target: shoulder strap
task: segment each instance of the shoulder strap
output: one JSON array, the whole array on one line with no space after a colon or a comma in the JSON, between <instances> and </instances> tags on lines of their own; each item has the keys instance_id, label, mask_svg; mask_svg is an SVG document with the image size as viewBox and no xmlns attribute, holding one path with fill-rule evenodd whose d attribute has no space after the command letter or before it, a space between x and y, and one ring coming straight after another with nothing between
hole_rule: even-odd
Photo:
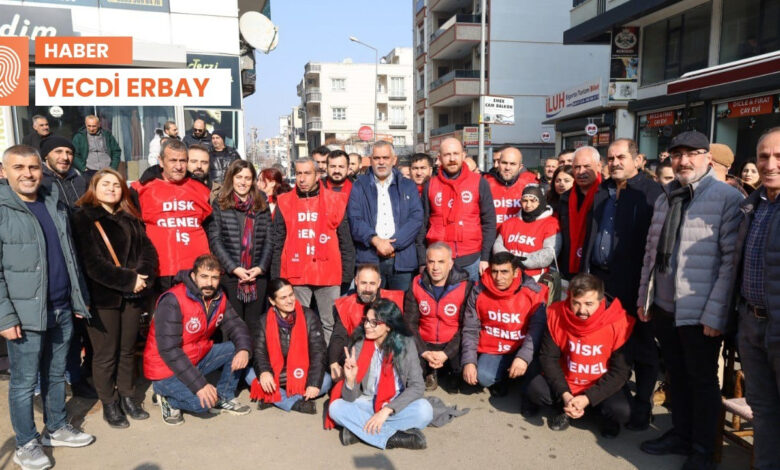
<instances>
[{"instance_id":1,"label":"shoulder strap","mask_svg":"<svg viewBox=\"0 0 780 470\"><path fill-rule=\"evenodd\" d=\"M114 262L117 267L122 267L111 244L102 226L96 219L94 223L100 233L103 240Z\"/></svg>"}]
</instances>

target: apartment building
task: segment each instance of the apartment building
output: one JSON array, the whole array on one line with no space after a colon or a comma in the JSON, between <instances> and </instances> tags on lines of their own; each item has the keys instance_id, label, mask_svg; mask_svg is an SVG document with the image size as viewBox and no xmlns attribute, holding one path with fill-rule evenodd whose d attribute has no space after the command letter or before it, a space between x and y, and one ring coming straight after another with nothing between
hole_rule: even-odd
<instances>
[{"instance_id":1,"label":"apartment building","mask_svg":"<svg viewBox=\"0 0 780 470\"><path fill-rule=\"evenodd\" d=\"M413 95L412 48L395 48L383 57L379 57L379 63L353 63L349 58L340 63L310 62L304 66L304 75L297 88L305 121L305 135L309 151L321 145L336 146L366 155L373 138L366 138L366 133L360 133L361 128L373 129L376 120L376 139L393 142L399 155L411 153L413 138Z\"/></svg>"},{"instance_id":2,"label":"apartment building","mask_svg":"<svg viewBox=\"0 0 780 470\"><path fill-rule=\"evenodd\" d=\"M574 0L570 13L570 27L563 35L564 43L575 45L606 44L619 28L634 28L638 35L637 89L635 99L629 100L627 110L634 122L629 134L637 139L641 151L653 158L667 147L672 136L684 130L696 129L708 135L712 141L727 144L734 150L736 157L732 171L736 172L744 161L755 156L757 140L763 130L780 125L780 0ZM610 77L610 68L604 68L601 76Z\"/></svg>"},{"instance_id":3,"label":"apartment building","mask_svg":"<svg viewBox=\"0 0 780 470\"><path fill-rule=\"evenodd\" d=\"M527 166L537 166L541 158L554 154L553 126L542 122L546 120L544 109L547 96L560 89L571 85L573 77L587 78L596 76L609 65L608 47L601 45L586 45L565 48L562 39L563 31L569 27L570 0L488 0L486 14L487 27L485 57L480 57L481 23L480 0L416 0L412 2L414 10L415 80L415 143L418 150L436 153L443 138L452 136L465 140L470 154L476 155L478 151L473 132L479 122L479 71L484 58L486 74L486 95L514 98L515 108L515 125L490 125L486 147L511 144L521 148Z\"/></svg>"}]
</instances>

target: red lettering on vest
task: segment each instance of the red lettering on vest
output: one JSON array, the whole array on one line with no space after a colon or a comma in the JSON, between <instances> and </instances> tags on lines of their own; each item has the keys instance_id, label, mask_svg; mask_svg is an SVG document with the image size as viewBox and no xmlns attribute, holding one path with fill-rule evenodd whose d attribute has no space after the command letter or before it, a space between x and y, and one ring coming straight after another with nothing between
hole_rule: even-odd
<instances>
[{"instance_id":1,"label":"red lettering on vest","mask_svg":"<svg viewBox=\"0 0 780 470\"><path fill-rule=\"evenodd\" d=\"M412 285L412 292L418 304L419 315L419 333L424 342L435 344L444 344L450 341L458 331L460 326L461 308L465 300L466 295L467 281L462 281L455 287L449 289L438 301L422 286L422 276L418 275L414 279Z\"/></svg>"}]
</instances>

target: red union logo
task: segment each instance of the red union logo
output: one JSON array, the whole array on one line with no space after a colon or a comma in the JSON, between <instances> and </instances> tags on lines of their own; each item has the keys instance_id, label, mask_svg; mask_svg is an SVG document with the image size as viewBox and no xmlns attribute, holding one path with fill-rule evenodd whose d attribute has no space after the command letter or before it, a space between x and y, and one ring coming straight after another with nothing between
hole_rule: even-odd
<instances>
[{"instance_id":1,"label":"red union logo","mask_svg":"<svg viewBox=\"0 0 780 470\"><path fill-rule=\"evenodd\" d=\"M29 102L29 65L28 61L29 55L29 39L25 37L2 37L0 41L0 106L27 106Z\"/></svg>"}]
</instances>

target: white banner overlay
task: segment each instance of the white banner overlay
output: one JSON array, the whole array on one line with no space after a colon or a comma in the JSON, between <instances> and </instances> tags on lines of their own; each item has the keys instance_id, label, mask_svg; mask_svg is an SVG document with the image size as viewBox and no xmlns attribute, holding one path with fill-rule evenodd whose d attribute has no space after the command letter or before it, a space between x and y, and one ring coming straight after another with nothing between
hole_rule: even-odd
<instances>
[{"instance_id":1,"label":"white banner overlay","mask_svg":"<svg viewBox=\"0 0 780 470\"><path fill-rule=\"evenodd\" d=\"M231 103L231 75L229 69L160 69L114 68L77 69L69 68L36 68L35 73L35 106L82 106L87 105L140 106L200 106L229 107Z\"/></svg>"}]
</instances>

